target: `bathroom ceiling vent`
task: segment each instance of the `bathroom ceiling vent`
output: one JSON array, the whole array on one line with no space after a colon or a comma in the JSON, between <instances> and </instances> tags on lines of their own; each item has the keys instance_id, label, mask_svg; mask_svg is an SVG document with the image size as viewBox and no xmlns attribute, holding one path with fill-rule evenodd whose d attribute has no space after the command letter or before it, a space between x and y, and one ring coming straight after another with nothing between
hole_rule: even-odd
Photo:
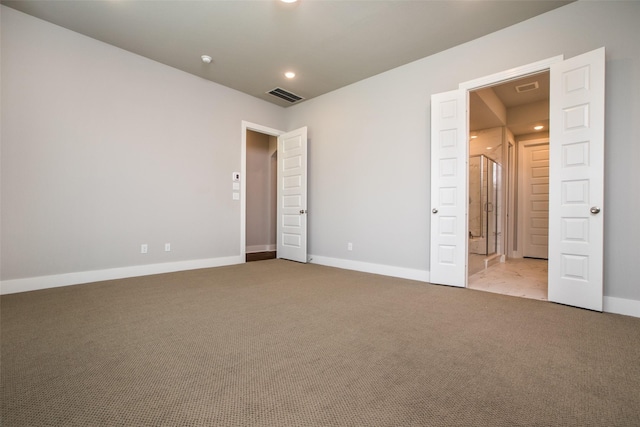
<instances>
[{"instance_id":1,"label":"bathroom ceiling vent","mask_svg":"<svg viewBox=\"0 0 640 427\"><path fill-rule=\"evenodd\" d=\"M266 93L285 100L291 103L294 103L304 99L304 98L285 90L281 88L276 88Z\"/></svg>"},{"instance_id":2,"label":"bathroom ceiling vent","mask_svg":"<svg viewBox=\"0 0 640 427\"><path fill-rule=\"evenodd\" d=\"M521 85L515 87L516 91L516 92L521 93L530 91L535 90L539 88L539 85L537 81L534 82Z\"/></svg>"}]
</instances>

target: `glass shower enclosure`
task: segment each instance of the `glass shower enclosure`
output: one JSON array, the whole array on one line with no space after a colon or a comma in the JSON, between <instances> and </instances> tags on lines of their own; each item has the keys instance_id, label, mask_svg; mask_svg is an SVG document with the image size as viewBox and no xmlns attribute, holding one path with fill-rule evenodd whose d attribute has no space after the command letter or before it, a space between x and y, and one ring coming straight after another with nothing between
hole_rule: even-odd
<instances>
[{"instance_id":1,"label":"glass shower enclosure","mask_svg":"<svg viewBox=\"0 0 640 427\"><path fill-rule=\"evenodd\" d=\"M500 208L499 204L501 189L501 165L483 154L469 157L469 208L468 212L469 224L469 253L489 256L497 253L500 249L499 245L500 227Z\"/></svg>"}]
</instances>

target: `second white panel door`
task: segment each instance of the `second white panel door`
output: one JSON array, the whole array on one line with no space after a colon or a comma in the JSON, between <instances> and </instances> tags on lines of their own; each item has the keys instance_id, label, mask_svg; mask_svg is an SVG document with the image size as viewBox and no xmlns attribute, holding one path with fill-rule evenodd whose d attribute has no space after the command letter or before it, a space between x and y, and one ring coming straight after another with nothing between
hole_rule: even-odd
<instances>
[{"instance_id":1,"label":"second white panel door","mask_svg":"<svg viewBox=\"0 0 640 427\"><path fill-rule=\"evenodd\" d=\"M548 259L548 232L549 210L549 143L542 144L529 145L525 144L521 147L523 156L522 174L523 204L523 257Z\"/></svg>"}]
</instances>

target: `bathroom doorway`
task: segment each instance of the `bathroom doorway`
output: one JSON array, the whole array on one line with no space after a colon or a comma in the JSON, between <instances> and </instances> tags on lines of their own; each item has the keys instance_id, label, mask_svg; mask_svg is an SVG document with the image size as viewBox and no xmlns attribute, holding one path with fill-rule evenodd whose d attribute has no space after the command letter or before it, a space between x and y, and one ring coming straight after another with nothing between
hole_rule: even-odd
<instances>
[{"instance_id":1,"label":"bathroom doorway","mask_svg":"<svg viewBox=\"0 0 640 427\"><path fill-rule=\"evenodd\" d=\"M498 87L508 81L520 80L518 76L532 77L549 70L549 102L540 103L548 108L551 130L549 137L549 198L547 299L553 302L602 312L604 282L603 278L604 208L604 162L605 48L599 48L568 59L558 56L459 84L458 89L431 95L431 226L429 279L431 283L452 286L467 287L468 232L467 228L468 192L468 155L470 94L483 88ZM513 118L519 115L509 113L509 129L513 135L518 134L512 127ZM514 236L514 227L505 230L508 243ZM520 243L506 250L520 249ZM503 110L502 115L506 121L507 113ZM511 184L506 193L513 192ZM526 89L529 85L523 85L520 90Z\"/></svg>"},{"instance_id":2,"label":"bathroom doorway","mask_svg":"<svg viewBox=\"0 0 640 427\"><path fill-rule=\"evenodd\" d=\"M548 267L547 263L549 174L549 72L547 71L469 92L468 227L469 232L468 253L468 288L529 298L547 300Z\"/></svg>"}]
</instances>

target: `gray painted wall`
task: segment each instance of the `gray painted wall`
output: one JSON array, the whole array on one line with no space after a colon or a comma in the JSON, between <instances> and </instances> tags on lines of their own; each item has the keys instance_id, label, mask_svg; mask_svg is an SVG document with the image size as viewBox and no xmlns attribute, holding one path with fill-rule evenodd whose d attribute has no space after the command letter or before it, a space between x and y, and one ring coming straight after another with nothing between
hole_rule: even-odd
<instances>
[{"instance_id":1,"label":"gray painted wall","mask_svg":"<svg viewBox=\"0 0 640 427\"><path fill-rule=\"evenodd\" d=\"M430 138L430 94L456 89L460 83L562 54L567 58L601 47L606 46L606 181L605 296L640 300L640 284L635 278L640 252L640 222L636 219L640 208L640 192L636 189L640 180L640 46L640 2L591 2L579 1L498 32L368 79L287 109L287 130L305 125L309 127L309 168L310 254L422 270L429 270ZM347 251L347 241L354 242L354 251Z\"/></svg>"},{"instance_id":2,"label":"gray painted wall","mask_svg":"<svg viewBox=\"0 0 640 427\"><path fill-rule=\"evenodd\" d=\"M239 204L231 199L231 172L240 170L241 120L283 130L309 126L309 252L314 255L429 271L429 244L430 94L456 89L459 83L561 54L567 58L601 47L607 47L605 295L640 301L640 286L635 278L640 251L640 193L634 188L640 180L640 126L637 119L640 109L640 2L579 2L284 110L272 105L2 7L2 280L165 262L239 255ZM168 254L159 251L164 242L171 242L174 250ZM150 244L150 254L139 253L140 242ZM354 251L347 251L347 242L354 243Z\"/></svg>"},{"instance_id":3,"label":"gray painted wall","mask_svg":"<svg viewBox=\"0 0 640 427\"><path fill-rule=\"evenodd\" d=\"M151 264L215 258L240 255L240 202L232 200L232 172L240 171L241 141L241 121L246 120L275 128L283 128L284 116L282 108L64 29L2 6L2 249L1 276L3 280ZM148 254L139 253L142 242L150 245ZM172 252L164 252L164 245L171 242Z\"/></svg>"}]
</instances>

